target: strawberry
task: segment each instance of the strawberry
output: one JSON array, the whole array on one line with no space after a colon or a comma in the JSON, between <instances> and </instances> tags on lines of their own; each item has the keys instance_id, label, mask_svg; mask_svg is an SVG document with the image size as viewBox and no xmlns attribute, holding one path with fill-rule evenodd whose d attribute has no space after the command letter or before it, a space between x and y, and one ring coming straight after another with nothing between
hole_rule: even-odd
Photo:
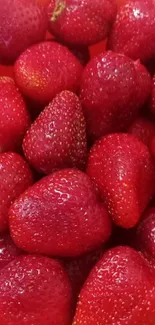
<instances>
[{"instance_id":1,"label":"strawberry","mask_svg":"<svg viewBox=\"0 0 155 325\"><path fill-rule=\"evenodd\" d=\"M92 250L108 240L111 233L111 222L103 205L99 200L94 187L89 177L84 173L75 169L63 169L43 178L32 186L15 201L10 210L9 214L11 235L16 245L28 252L35 252L53 256L72 257L80 255Z\"/></svg>"},{"instance_id":2,"label":"strawberry","mask_svg":"<svg viewBox=\"0 0 155 325\"><path fill-rule=\"evenodd\" d=\"M51 173L54 169L58 169L68 167L77 167L82 168L85 166L87 154L86 131L86 127L81 105L79 99L75 94L68 91L64 91L59 94L56 97L44 110L31 126L24 139L23 146L24 153L27 159L35 169L46 174Z\"/></svg>"},{"instance_id":3,"label":"strawberry","mask_svg":"<svg viewBox=\"0 0 155 325\"><path fill-rule=\"evenodd\" d=\"M140 59L145 62L151 58L155 53L155 5L154 0L134 0L128 0L125 4L120 7L117 14L116 19L109 37L108 48L116 52L123 53L130 57L134 59Z\"/></svg>"},{"instance_id":4,"label":"strawberry","mask_svg":"<svg viewBox=\"0 0 155 325\"><path fill-rule=\"evenodd\" d=\"M90 152L88 160L87 173L97 185L105 202L105 205L114 221L117 225L126 228L131 228L135 226L139 220L141 215L153 197L155 192L155 173L154 164L150 153L147 147L135 136L128 134L123 134L114 134L108 135L100 139L93 147Z\"/></svg>"},{"instance_id":5,"label":"strawberry","mask_svg":"<svg viewBox=\"0 0 155 325\"><path fill-rule=\"evenodd\" d=\"M14 82L12 78L6 77L0 77L0 117L1 115L0 124L0 153L6 151L19 151L21 148L23 138L30 124L30 118L24 102L22 97Z\"/></svg>"},{"instance_id":6,"label":"strawberry","mask_svg":"<svg viewBox=\"0 0 155 325\"><path fill-rule=\"evenodd\" d=\"M9 61L13 61L26 49L31 45L35 43L39 42L43 40L46 32L47 24L47 13L45 9L35 0L1 0L0 3L0 61L8 62Z\"/></svg>"},{"instance_id":7,"label":"strawberry","mask_svg":"<svg viewBox=\"0 0 155 325\"><path fill-rule=\"evenodd\" d=\"M81 99L87 124L87 130L90 141L94 141L107 133L123 130L132 122L147 99L151 90L151 79L145 68L138 62L134 64L134 62L126 56L114 53L109 51L98 55L91 60L85 68L82 79L81 90Z\"/></svg>"},{"instance_id":8,"label":"strawberry","mask_svg":"<svg viewBox=\"0 0 155 325\"><path fill-rule=\"evenodd\" d=\"M152 88L151 103L150 104L152 113L155 115L155 75L154 73L152 84Z\"/></svg>"},{"instance_id":9,"label":"strawberry","mask_svg":"<svg viewBox=\"0 0 155 325\"><path fill-rule=\"evenodd\" d=\"M150 148L151 143L152 139L155 135L155 121L148 116L139 116L138 118L134 120L134 121L130 126L128 130L128 132L136 136L146 145Z\"/></svg>"},{"instance_id":10,"label":"strawberry","mask_svg":"<svg viewBox=\"0 0 155 325\"><path fill-rule=\"evenodd\" d=\"M133 249L126 246L122 247L120 246L107 251L100 260L90 274L81 292L73 325L95 325L93 324L102 325L110 325L114 324L121 325L154 325L155 321L155 272L149 265L142 255L137 252Z\"/></svg>"},{"instance_id":11,"label":"strawberry","mask_svg":"<svg viewBox=\"0 0 155 325\"><path fill-rule=\"evenodd\" d=\"M4 153L0 154L0 194L1 192L0 199L0 233L8 228L8 211L10 206L14 201L22 192L26 190L26 188L32 184L33 180L32 173L28 165L21 156L15 153L7 152L9 153Z\"/></svg>"},{"instance_id":12,"label":"strawberry","mask_svg":"<svg viewBox=\"0 0 155 325\"><path fill-rule=\"evenodd\" d=\"M77 0L75 5L74 0L51 0L50 3L48 12L49 18L49 29L52 34L62 41L68 44L79 46L90 45L98 42L106 38L109 33L115 18L116 14L116 5L115 0L90 0L92 1L84 0Z\"/></svg>"},{"instance_id":13,"label":"strawberry","mask_svg":"<svg viewBox=\"0 0 155 325\"><path fill-rule=\"evenodd\" d=\"M27 256L22 256L18 257L4 268L1 270L0 277L0 313L1 325L44 325L42 324L51 325L71 325L71 309L72 295L70 282L66 273L61 264L53 259L50 259L46 257L29 255Z\"/></svg>"},{"instance_id":14,"label":"strawberry","mask_svg":"<svg viewBox=\"0 0 155 325\"><path fill-rule=\"evenodd\" d=\"M41 103L48 104L57 94L63 90L70 90L74 92L78 90L80 84L81 76L83 70L82 66L79 61L66 47L55 42L50 41L37 44L26 50L18 59L15 64L14 70L15 74L15 78L16 82L20 89L24 94L32 99L37 101Z\"/></svg>"},{"instance_id":15,"label":"strawberry","mask_svg":"<svg viewBox=\"0 0 155 325\"><path fill-rule=\"evenodd\" d=\"M22 253L20 249L15 246L15 245L11 238L8 234L1 234L0 239L0 271L3 268L13 260L19 255Z\"/></svg>"}]
</instances>

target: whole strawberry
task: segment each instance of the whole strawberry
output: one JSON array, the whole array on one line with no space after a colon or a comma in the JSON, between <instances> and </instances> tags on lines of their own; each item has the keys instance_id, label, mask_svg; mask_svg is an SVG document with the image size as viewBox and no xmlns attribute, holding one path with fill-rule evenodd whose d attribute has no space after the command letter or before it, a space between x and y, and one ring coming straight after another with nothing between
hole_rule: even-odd
<instances>
[{"instance_id":1,"label":"whole strawberry","mask_svg":"<svg viewBox=\"0 0 155 325\"><path fill-rule=\"evenodd\" d=\"M22 192L26 190L28 186L32 185L33 181L33 178L32 173L28 165L23 158L19 155L15 153L7 152L9 153L6 153L0 154L0 233L8 228L8 211L10 207L10 206L14 201Z\"/></svg>"},{"instance_id":2,"label":"whole strawberry","mask_svg":"<svg viewBox=\"0 0 155 325\"><path fill-rule=\"evenodd\" d=\"M106 38L109 33L115 18L116 14L116 4L115 0L90 0L92 1L84 0L77 0L75 5L74 0L67 0L63 1L59 0L51 0L48 11L49 19L49 29L52 34L62 41L68 44L76 45L80 46L93 44L98 42Z\"/></svg>"},{"instance_id":3,"label":"whole strawberry","mask_svg":"<svg viewBox=\"0 0 155 325\"><path fill-rule=\"evenodd\" d=\"M82 109L79 99L75 94L68 91L64 91L59 94L56 97L44 110L30 127L24 139L23 146L24 153L28 161L32 164L35 169L46 174L51 173L53 170L68 167L75 167L83 169L86 163L87 151L86 131L86 127Z\"/></svg>"},{"instance_id":4,"label":"whole strawberry","mask_svg":"<svg viewBox=\"0 0 155 325\"><path fill-rule=\"evenodd\" d=\"M120 246L107 251L91 272L81 291L73 325L104 325L133 325L153 325L155 322L155 272L149 265L142 255L141 255L133 249L126 246L122 247Z\"/></svg>"},{"instance_id":5,"label":"whole strawberry","mask_svg":"<svg viewBox=\"0 0 155 325\"><path fill-rule=\"evenodd\" d=\"M0 235L0 271L3 268L13 260L19 255L22 253L20 249L16 246L9 235L10 234L5 233Z\"/></svg>"},{"instance_id":6,"label":"whole strawberry","mask_svg":"<svg viewBox=\"0 0 155 325\"><path fill-rule=\"evenodd\" d=\"M93 141L108 133L123 130L132 122L147 99L151 90L151 79L148 73L144 67L141 68L140 62L135 63L129 58L123 55L115 53L109 51L98 55L91 60L85 68L82 79L81 90L81 99L87 124L87 130L90 140Z\"/></svg>"},{"instance_id":7,"label":"whole strawberry","mask_svg":"<svg viewBox=\"0 0 155 325\"><path fill-rule=\"evenodd\" d=\"M97 196L95 187L88 176L84 173L75 169L63 169L43 178L32 186L15 201L10 210L9 214L11 235L16 245L28 252L35 252L53 256L72 257L80 255L92 250L108 240L111 233L111 221L103 205Z\"/></svg>"},{"instance_id":8,"label":"whole strawberry","mask_svg":"<svg viewBox=\"0 0 155 325\"><path fill-rule=\"evenodd\" d=\"M9 61L13 61L26 49L31 45L38 42L42 41L44 38L47 26L47 14L45 9L40 5L38 1L34 0L1 0L0 3L0 61L8 62Z\"/></svg>"},{"instance_id":9,"label":"whole strawberry","mask_svg":"<svg viewBox=\"0 0 155 325\"><path fill-rule=\"evenodd\" d=\"M123 53L130 57L134 59L141 59L142 61L146 61L150 59L155 53L155 5L154 0L127 0L118 10L115 23L114 23L109 39L108 48L116 52Z\"/></svg>"},{"instance_id":10,"label":"whole strawberry","mask_svg":"<svg viewBox=\"0 0 155 325\"><path fill-rule=\"evenodd\" d=\"M88 160L87 173L96 184L98 187L104 200L105 205L114 221L118 225L125 228L130 228L135 226L139 220L141 215L153 197L155 192L155 170L152 158L148 148L135 136L128 134L116 134L108 135L102 138L92 147Z\"/></svg>"},{"instance_id":11,"label":"whole strawberry","mask_svg":"<svg viewBox=\"0 0 155 325\"><path fill-rule=\"evenodd\" d=\"M130 126L128 130L128 132L136 136L146 145L150 148L151 143L153 138L155 135L155 120L151 119L151 117L147 116L139 116L138 118L134 120L134 121Z\"/></svg>"},{"instance_id":12,"label":"whole strawberry","mask_svg":"<svg viewBox=\"0 0 155 325\"><path fill-rule=\"evenodd\" d=\"M48 104L58 93L64 90L69 90L75 92L78 90L80 83L81 79L81 75L83 70L82 66L79 61L66 47L55 42L50 41L37 44L26 50L18 59L15 64L14 70L15 74L15 78L16 82L20 89L24 94L32 99L44 104Z\"/></svg>"},{"instance_id":13,"label":"whole strawberry","mask_svg":"<svg viewBox=\"0 0 155 325\"><path fill-rule=\"evenodd\" d=\"M11 151L17 151L21 150L22 141L25 134L30 124L30 118L26 106L20 93L14 82L12 78L6 77L0 77L0 114L1 118L0 119L0 152Z\"/></svg>"},{"instance_id":14,"label":"whole strawberry","mask_svg":"<svg viewBox=\"0 0 155 325\"><path fill-rule=\"evenodd\" d=\"M71 325L71 312L72 294L70 282L66 273L61 264L57 261L40 256L27 255L18 257L1 270L0 277L0 313L1 325L41 325L45 324L48 325Z\"/></svg>"}]
</instances>

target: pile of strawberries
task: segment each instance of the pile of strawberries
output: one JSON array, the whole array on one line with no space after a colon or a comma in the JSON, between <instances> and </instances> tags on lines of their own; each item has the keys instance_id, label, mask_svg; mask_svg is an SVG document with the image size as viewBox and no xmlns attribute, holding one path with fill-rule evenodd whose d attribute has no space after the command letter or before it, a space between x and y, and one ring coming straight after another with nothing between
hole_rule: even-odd
<instances>
[{"instance_id":1,"label":"pile of strawberries","mask_svg":"<svg viewBox=\"0 0 155 325\"><path fill-rule=\"evenodd\" d=\"M114 0L0 0L0 250L0 325L155 325L155 0L123 0L120 5ZM94 44L101 42L99 53L90 59L90 50L94 52Z\"/></svg>"}]
</instances>

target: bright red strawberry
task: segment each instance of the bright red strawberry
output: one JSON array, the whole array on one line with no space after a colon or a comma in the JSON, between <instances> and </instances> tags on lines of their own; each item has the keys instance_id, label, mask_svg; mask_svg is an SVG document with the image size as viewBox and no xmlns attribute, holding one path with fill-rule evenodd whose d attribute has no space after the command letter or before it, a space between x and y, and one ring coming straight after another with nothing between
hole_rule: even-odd
<instances>
[{"instance_id":1,"label":"bright red strawberry","mask_svg":"<svg viewBox=\"0 0 155 325\"><path fill-rule=\"evenodd\" d=\"M2 62L13 61L26 49L31 45L35 43L39 42L43 40L46 32L47 24L47 13L45 9L35 0L1 0L0 3L0 61Z\"/></svg>"},{"instance_id":2,"label":"bright red strawberry","mask_svg":"<svg viewBox=\"0 0 155 325\"><path fill-rule=\"evenodd\" d=\"M21 95L14 82L12 78L6 77L0 77L0 117L1 115L0 122L0 152L21 150L21 147L23 138L30 124L30 118L25 104Z\"/></svg>"},{"instance_id":3,"label":"bright red strawberry","mask_svg":"<svg viewBox=\"0 0 155 325\"><path fill-rule=\"evenodd\" d=\"M98 186L107 208L115 223L120 226L126 228L130 228L136 225L139 220L141 215L154 195L155 191L155 171L153 161L150 153L147 147L135 136L128 134L123 134L114 134L105 136L96 143L91 150L88 161L87 173Z\"/></svg>"},{"instance_id":4,"label":"bright red strawberry","mask_svg":"<svg viewBox=\"0 0 155 325\"><path fill-rule=\"evenodd\" d=\"M0 274L0 313L1 325L44 325L42 324L51 325L71 325L71 312L72 294L70 282L64 269L59 262L46 257L29 255L27 256L22 256L18 257L3 269Z\"/></svg>"},{"instance_id":5,"label":"bright red strawberry","mask_svg":"<svg viewBox=\"0 0 155 325\"><path fill-rule=\"evenodd\" d=\"M68 44L76 45L81 46L93 44L98 42L106 38L109 33L115 18L116 14L116 4L115 0L76 0L76 4L74 0L51 0L49 7L49 29L52 34L62 41Z\"/></svg>"},{"instance_id":6,"label":"bright red strawberry","mask_svg":"<svg viewBox=\"0 0 155 325\"><path fill-rule=\"evenodd\" d=\"M92 141L99 138L107 133L119 131L126 128L132 122L147 99L151 90L151 79L147 71L139 62L135 63L127 57L123 55L114 53L109 51L98 55L91 60L84 70L81 87L81 99L87 123L88 136Z\"/></svg>"},{"instance_id":7,"label":"bright red strawberry","mask_svg":"<svg viewBox=\"0 0 155 325\"><path fill-rule=\"evenodd\" d=\"M81 79L81 75L83 70L82 66L79 61L66 47L55 42L50 41L37 44L26 50L18 59L15 64L15 78L16 82L23 93L27 96L39 102L47 104L60 92L63 90L77 91L79 87Z\"/></svg>"},{"instance_id":8,"label":"bright red strawberry","mask_svg":"<svg viewBox=\"0 0 155 325\"><path fill-rule=\"evenodd\" d=\"M4 153L0 154L0 210L0 233L8 228L8 211L10 207L10 206L18 196L30 186L33 182L32 172L31 171L28 165L23 158L19 155L15 153L13 153L7 152L9 153Z\"/></svg>"},{"instance_id":9,"label":"bright red strawberry","mask_svg":"<svg viewBox=\"0 0 155 325\"><path fill-rule=\"evenodd\" d=\"M3 268L13 260L19 255L21 254L21 250L18 248L17 248L9 235L10 234L1 234L0 237L0 271Z\"/></svg>"},{"instance_id":10,"label":"bright red strawberry","mask_svg":"<svg viewBox=\"0 0 155 325\"><path fill-rule=\"evenodd\" d=\"M133 249L126 246L122 247L120 246L106 252L101 260L97 264L90 274L81 292L73 325L104 325L147 325L155 325L155 272L149 265L142 255L141 255Z\"/></svg>"},{"instance_id":11,"label":"bright red strawberry","mask_svg":"<svg viewBox=\"0 0 155 325\"><path fill-rule=\"evenodd\" d=\"M128 0L125 4L121 6L118 10L117 16L110 35L109 40L108 48L116 52L123 53L130 57L134 59L141 59L142 61L146 61L152 57L155 53L155 5L154 0Z\"/></svg>"},{"instance_id":12,"label":"bright red strawberry","mask_svg":"<svg viewBox=\"0 0 155 325\"><path fill-rule=\"evenodd\" d=\"M155 121L149 117L147 116L141 116L134 120L134 121L130 126L128 130L128 132L136 136L146 145L150 148L151 143L152 139L155 135Z\"/></svg>"},{"instance_id":13,"label":"bright red strawberry","mask_svg":"<svg viewBox=\"0 0 155 325\"><path fill-rule=\"evenodd\" d=\"M15 202L12 206L10 212L10 228L13 239L18 246L29 252L36 252L54 256L63 256L74 257L92 250L109 239L111 232L111 222L107 213L103 205L98 198L93 184L88 176L79 170L73 169L64 169L45 177L35 184L24 193Z\"/></svg>"},{"instance_id":14,"label":"bright red strawberry","mask_svg":"<svg viewBox=\"0 0 155 325\"><path fill-rule=\"evenodd\" d=\"M35 169L46 174L51 173L53 170L68 167L75 167L83 169L86 163L87 153L86 128L85 122L81 105L79 99L75 94L68 91L63 91L55 97L55 99L48 105L31 126L24 139L23 146L24 153L27 159Z\"/></svg>"}]
</instances>

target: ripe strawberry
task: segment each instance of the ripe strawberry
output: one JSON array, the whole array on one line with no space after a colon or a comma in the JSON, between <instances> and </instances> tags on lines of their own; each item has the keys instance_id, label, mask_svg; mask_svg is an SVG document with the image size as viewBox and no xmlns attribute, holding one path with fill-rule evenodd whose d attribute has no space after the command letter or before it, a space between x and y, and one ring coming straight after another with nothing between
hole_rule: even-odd
<instances>
[{"instance_id":1,"label":"ripe strawberry","mask_svg":"<svg viewBox=\"0 0 155 325\"><path fill-rule=\"evenodd\" d=\"M61 264L57 261L46 257L29 255L27 256L22 256L18 257L3 269L1 270L0 277L0 313L1 325L44 325L42 324L51 325L71 325L71 305L72 299L71 286L68 277Z\"/></svg>"},{"instance_id":2,"label":"ripe strawberry","mask_svg":"<svg viewBox=\"0 0 155 325\"><path fill-rule=\"evenodd\" d=\"M15 153L11 153L10 152L6 153L0 154L0 194L1 192L0 199L0 233L8 228L8 211L10 207L10 206L14 201L22 192L26 190L26 188L32 184L33 180L32 173L28 165L21 156Z\"/></svg>"},{"instance_id":3,"label":"ripe strawberry","mask_svg":"<svg viewBox=\"0 0 155 325\"><path fill-rule=\"evenodd\" d=\"M80 102L78 98L75 94L68 91L63 91L55 97L52 102L48 105L31 126L24 139L23 146L24 153L27 159L35 169L46 174L51 173L53 170L68 167L77 167L83 169L86 163L87 153L86 130L85 122Z\"/></svg>"},{"instance_id":4,"label":"ripe strawberry","mask_svg":"<svg viewBox=\"0 0 155 325\"><path fill-rule=\"evenodd\" d=\"M141 59L142 61L146 61L152 57L155 53L155 5L154 0L134 0L129 0L119 8L113 28L110 35L108 44L108 48L116 52L123 53L130 57L134 59Z\"/></svg>"},{"instance_id":5,"label":"ripe strawberry","mask_svg":"<svg viewBox=\"0 0 155 325\"><path fill-rule=\"evenodd\" d=\"M19 87L24 94L29 97L35 100L46 104L50 102L56 94L64 90L70 90L74 92L78 90L80 84L81 76L83 70L81 65L78 59L65 47L55 42L48 41L43 43L37 44L26 50L18 59L15 64L15 79Z\"/></svg>"},{"instance_id":6,"label":"ripe strawberry","mask_svg":"<svg viewBox=\"0 0 155 325\"><path fill-rule=\"evenodd\" d=\"M81 93L81 98L87 123L88 136L89 136L91 140L95 140L107 133L119 131L126 128L134 119L138 115L139 110L146 100L151 90L151 80L149 75L145 68L141 66L139 62L135 63L126 56L114 53L109 51L98 55L91 60L86 67L82 78Z\"/></svg>"},{"instance_id":7,"label":"ripe strawberry","mask_svg":"<svg viewBox=\"0 0 155 325\"><path fill-rule=\"evenodd\" d=\"M90 0L92 1L84 0L77 0L76 3L72 0L67 0L63 1L59 0L51 0L50 3L48 12L49 16L49 29L52 34L65 43L80 46L88 45L96 43L106 38L109 33L115 18L116 14L116 5L115 0Z\"/></svg>"},{"instance_id":8,"label":"ripe strawberry","mask_svg":"<svg viewBox=\"0 0 155 325\"><path fill-rule=\"evenodd\" d=\"M106 252L103 257L97 264L90 274L81 292L73 325L95 325L93 324L102 325L110 325L114 324L125 325L153 325L155 322L155 272L149 265L142 255L141 255L133 249L126 246L122 247L120 246Z\"/></svg>"},{"instance_id":9,"label":"ripe strawberry","mask_svg":"<svg viewBox=\"0 0 155 325\"><path fill-rule=\"evenodd\" d=\"M26 251L41 253L53 256L72 257L85 253L94 249L104 242L108 240L111 232L111 222L103 205L98 198L94 187L91 181L87 175L80 171L75 169L64 169L45 177L35 184L19 197L12 206L9 213L10 219L10 228L12 237L16 244L18 246Z\"/></svg>"},{"instance_id":10,"label":"ripe strawberry","mask_svg":"<svg viewBox=\"0 0 155 325\"><path fill-rule=\"evenodd\" d=\"M47 26L47 13L45 9L35 0L1 0L0 3L0 61L13 61L26 49L31 45L38 42L42 41L44 38Z\"/></svg>"},{"instance_id":11,"label":"ripe strawberry","mask_svg":"<svg viewBox=\"0 0 155 325\"><path fill-rule=\"evenodd\" d=\"M128 130L128 132L136 136L146 145L150 148L151 143L152 139L155 135L155 121L149 117L147 116L141 116L134 120L134 121L130 126Z\"/></svg>"},{"instance_id":12,"label":"ripe strawberry","mask_svg":"<svg viewBox=\"0 0 155 325\"><path fill-rule=\"evenodd\" d=\"M21 254L21 250L15 246L15 245L11 238L8 234L1 234L0 239L0 271L3 268L13 260L19 255Z\"/></svg>"},{"instance_id":13,"label":"ripe strawberry","mask_svg":"<svg viewBox=\"0 0 155 325\"><path fill-rule=\"evenodd\" d=\"M0 153L6 151L13 151L20 150L21 148L23 138L30 124L30 118L24 102L22 97L14 82L12 78L6 77L0 77L0 117L1 115L0 122Z\"/></svg>"},{"instance_id":14,"label":"ripe strawberry","mask_svg":"<svg viewBox=\"0 0 155 325\"><path fill-rule=\"evenodd\" d=\"M154 195L155 191L155 173L153 161L150 153L147 147L135 136L128 134L120 134L107 135L98 141L91 150L88 161L87 173L94 181L98 186L107 208L115 223L120 226L126 228L130 228L136 225L139 220L141 215Z\"/></svg>"},{"instance_id":15,"label":"ripe strawberry","mask_svg":"<svg viewBox=\"0 0 155 325\"><path fill-rule=\"evenodd\" d=\"M153 77L152 88L151 103L151 110L154 115L155 115L155 73Z\"/></svg>"}]
</instances>

